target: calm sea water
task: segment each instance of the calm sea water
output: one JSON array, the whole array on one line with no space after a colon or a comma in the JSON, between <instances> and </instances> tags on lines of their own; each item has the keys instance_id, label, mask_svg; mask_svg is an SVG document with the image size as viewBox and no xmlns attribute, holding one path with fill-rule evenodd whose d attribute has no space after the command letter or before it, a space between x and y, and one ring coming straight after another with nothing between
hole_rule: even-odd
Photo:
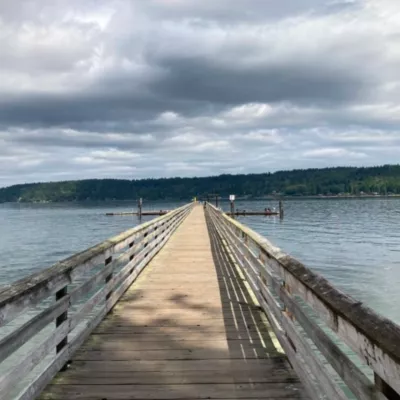
<instances>
[{"instance_id":1,"label":"calm sea water","mask_svg":"<svg viewBox=\"0 0 400 400\"><path fill-rule=\"evenodd\" d=\"M400 199L325 199L321 200L291 200L285 202L285 217L282 221L277 217L240 217L240 221L267 237L275 244L329 279L341 289L367 304L382 314L400 323L400 310L398 306L400 299ZM138 218L130 216L104 216L107 211L128 211L135 207L134 203L94 203L86 204L0 204L0 287L49 266L55 262L138 224ZM277 207L277 202L266 201L262 202L237 202L237 209L258 210L268 207ZM148 203L146 209L170 209L184 203ZM228 209L228 203L220 203L223 208ZM142 222L149 220L143 217Z\"/></svg>"},{"instance_id":2,"label":"calm sea water","mask_svg":"<svg viewBox=\"0 0 400 400\"><path fill-rule=\"evenodd\" d=\"M54 263L71 255L103 241L108 238L149 220L154 217L142 217L141 221L135 216L106 216L106 212L122 212L137 211L136 203L120 202L103 203L71 203L37 204L0 204L0 286L14 281L39 270L50 266ZM186 203L179 203L153 202L152 204L144 205L144 209L172 209Z\"/></svg>"}]
</instances>

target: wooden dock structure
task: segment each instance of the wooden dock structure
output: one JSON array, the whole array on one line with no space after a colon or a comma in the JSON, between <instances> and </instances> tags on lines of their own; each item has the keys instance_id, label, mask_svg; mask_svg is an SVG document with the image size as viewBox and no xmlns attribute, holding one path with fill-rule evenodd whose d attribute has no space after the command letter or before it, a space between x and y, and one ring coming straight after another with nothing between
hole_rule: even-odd
<instances>
[{"instance_id":1,"label":"wooden dock structure","mask_svg":"<svg viewBox=\"0 0 400 400\"><path fill-rule=\"evenodd\" d=\"M241 210L237 210L232 213L233 212L226 212L226 215L231 216L279 216L280 214L279 212L269 211L251 211Z\"/></svg>"},{"instance_id":2,"label":"wooden dock structure","mask_svg":"<svg viewBox=\"0 0 400 400\"><path fill-rule=\"evenodd\" d=\"M106 216L161 216L166 214L170 211L166 210L151 210L151 211L131 212L110 212L106 213Z\"/></svg>"},{"instance_id":3,"label":"wooden dock structure","mask_svg":"<svg viewBox=\"0 0 400 400\"><path fill-rule=\"evenodd\" d=\"M52 267L11 285L0 292L0 400L41 400L216 399L332 399L391 400L400 398L400 327L333 287L329 282L274 246L266 239L228 216L210 204L205 208L194 202L123 233L58 263Z\"/></svg>"}]
</instances>

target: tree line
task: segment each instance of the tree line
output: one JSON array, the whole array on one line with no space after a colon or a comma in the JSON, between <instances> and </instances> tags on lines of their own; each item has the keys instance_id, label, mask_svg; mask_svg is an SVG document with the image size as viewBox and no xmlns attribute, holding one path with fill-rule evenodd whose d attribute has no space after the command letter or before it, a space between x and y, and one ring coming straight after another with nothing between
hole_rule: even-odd
<instances>
[{"instance_id":1,"label":"tree line","mask_svg":"<svg viewBox=\"0 0 400 400\"><path fill-rule=\"evenodd\" d=\"M148 200L182 200L190 199L196 196L204 198L208 193L216 193L223 197L233 193L240 197L256 198L271 195L296 196L341 195L380 194L400 194L400 165L383 165L385 166L363 168L353 167L343 167L281 171L270 173L233 175L225 174L211 177L171 178L131 180L111 179L94 179L56 182L21 184L0 188L0 202L48 202L102 200L131 200L141 197Z\"/></svg>"}]
</instances>

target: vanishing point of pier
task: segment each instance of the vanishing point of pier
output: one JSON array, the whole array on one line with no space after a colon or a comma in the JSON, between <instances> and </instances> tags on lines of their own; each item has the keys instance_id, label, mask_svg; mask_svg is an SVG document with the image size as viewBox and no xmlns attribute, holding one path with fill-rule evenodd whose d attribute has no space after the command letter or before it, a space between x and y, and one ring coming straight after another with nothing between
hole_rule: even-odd
<instances>
[{"instance_id":1,"label":"vanishing point of pier","mask_svg":"<svg viewBox=\"0 0 400 400\"><path fill-rule=\"evenodd\" d=\"M112 238L3 289L0 294L0 398L8 400L51 399L103 400L146 399L336 399L388 400L400 398L400 327L338 290L329 282L271 244L264 238L209 204L205 207L193 202Z\"/></svg>"}]
</instances>

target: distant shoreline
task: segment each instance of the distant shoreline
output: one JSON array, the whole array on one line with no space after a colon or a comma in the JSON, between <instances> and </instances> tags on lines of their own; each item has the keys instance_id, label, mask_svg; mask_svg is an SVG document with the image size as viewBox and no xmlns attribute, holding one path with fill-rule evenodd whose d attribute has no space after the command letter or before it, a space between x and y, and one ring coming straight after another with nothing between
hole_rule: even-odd
<instances>
[{"instance_id":1,"label":"distant shoreline","mask_svg":"<svg viewBox=\"0 0 400 400\"><path fill-rule=\"evenodd\" d=\"M299 196L301 195L293 196L273 196L273 195L261 197L236 197L236 202L241 201L261 201L265 200L270 201L289 200L287 201L296 200L316 200L339 199L380 199L384 198L388 199L395 198L400 198L400 194L382 195L370 195L366 194L364 195L309 195ZM136 198L121 200L116 199L98 200L94 199L63 201L24 201L4 202L0 202L0 204L68 204L91 203L132 203L136 204L137 200ZM151 200L143 199L145 203L152 204L160 202L188 202L191 200L185 199L163 199ZM219 202L229 202L228 196L218 199ZM216 199L210 198L210 202L214 203ZM203 199L198 201L204 201Z\"/></svg>"},{"instance_id":2,"label":"distant shoreline","mask_svg":"<svg viewBox=\"0 0 400 400\"><path fill-rule=\"evenodd\" d=\"M235 194L237 200L284 199L288 201L292 199L392 198L400 197L400 165L383 165L385 166L363 168L353 167L335 167L331 168L284 171L269 173L232 175L228 174L206 177L162 178L130 180L126 179L92 179L69 181L21 184L0 188L0 202L41 203L103 201L123 200L131 202L143 197L143 202L155 200L159 201L189 201L198 195L200 199L213 199L217 196L223 196L226 200L230 194Z\"/></svg>"}]
</instances>

